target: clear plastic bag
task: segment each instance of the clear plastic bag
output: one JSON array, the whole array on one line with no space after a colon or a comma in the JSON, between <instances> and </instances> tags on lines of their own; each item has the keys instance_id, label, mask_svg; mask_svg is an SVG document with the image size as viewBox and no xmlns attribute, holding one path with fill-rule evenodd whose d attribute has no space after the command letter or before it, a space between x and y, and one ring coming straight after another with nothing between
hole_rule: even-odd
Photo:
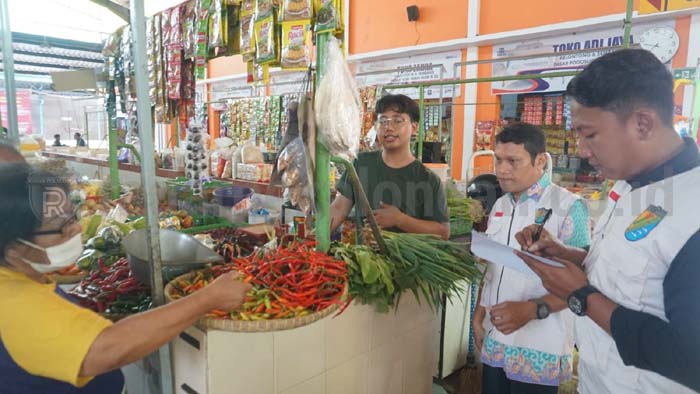
<instances>
[{"instance_id":1,"label":"clear plastic bag","mask_svg":"<svg viewBox=\"0 0 700 394\"><path fill-rule=\"evenodd\" d=\"M304 143L301 137L297 137L288 144L280 153L277 162L277 170L281 177L282 186L285 188L285 195L293 205L298 206L307 216L311 212L314 206L312 177L308 165Z\"/></svg>"},{"instance_id":2,"label":"clear plastic bag","mask_svg":"<svg viewBox=\"0 0 700 394\"><path fill-rule=\"evenodd\" d=\"M316 122L319 129L319 140L329 151L332 155L351 160L355 158L359 149L361 133L361 116L359 95L354 80L345 60L337 39L330 37L326 53L326 70L315 96L315 110Z\"/></svg>"}]
</instances>

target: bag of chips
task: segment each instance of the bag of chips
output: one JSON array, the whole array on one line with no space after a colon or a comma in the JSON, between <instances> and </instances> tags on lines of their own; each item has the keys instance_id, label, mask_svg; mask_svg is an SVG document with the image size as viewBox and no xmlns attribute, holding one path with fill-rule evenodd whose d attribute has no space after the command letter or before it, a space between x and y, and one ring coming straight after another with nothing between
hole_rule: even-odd
<instances>
[{"instance_id":1,"label":"bag of chips","mask_svg":"<svg viewBox=\"0 0 700 394\"><path fill-rule=\"evenodd\" d=\"M313 9L312 0L284 0L282 10L282 21L291 21L300 20L311 19L313 15Z\"/></svg>"},{"instance_id":2,"label":"bag of chips","mask_svg":"<svg viewBox=\"0 0 700 394\"><path fill-rule=\"evenodd\" d=\"M304 70L308 68L311 62L309 46L311 39L311 20L302 20L304 21L282 22L282 38L281 65L283 69L300 70Z\"/></svg>"},{"instance_id":3,"label":"bag of chips","mask_svg":"<svg viewBox=\"0 0 700 394\"><path fill-rule=\"evenodd\" d=\"M266 18L255 22L255 42L256 54L255 59L257 64L264 64L274 62L277 58L276 50L277 46L275 40L275 29L274 16L272 14Z\"/></svg>"}]
</instances>

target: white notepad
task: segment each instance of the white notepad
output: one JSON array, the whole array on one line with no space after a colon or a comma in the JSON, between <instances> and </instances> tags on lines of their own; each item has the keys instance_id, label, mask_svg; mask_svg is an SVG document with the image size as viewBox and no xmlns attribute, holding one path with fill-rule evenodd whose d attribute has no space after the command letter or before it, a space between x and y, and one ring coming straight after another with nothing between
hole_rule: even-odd
<instances>
[{"instance_id":1,"label":"white notepad","mask_svg":"<svg viewBox=\"0 0 700 394\"><path fill-rule=\"evenodd\" d=\"M492 240L483 234L476 231L472 231L471 248L472 253L476 256L496 264L499 264L522 273L532 275L536 275L522 259L515 254L515 249ZM522 251L522 253L532 257L545 264L557 267L565 267L560 263L528 252Z\"/></svg>"}]
</instances>

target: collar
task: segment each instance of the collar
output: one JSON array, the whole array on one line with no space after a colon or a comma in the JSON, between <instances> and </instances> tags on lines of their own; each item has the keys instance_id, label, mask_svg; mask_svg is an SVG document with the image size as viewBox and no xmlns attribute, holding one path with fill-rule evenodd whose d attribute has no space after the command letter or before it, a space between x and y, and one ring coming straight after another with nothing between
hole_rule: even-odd
<instances>
[{"instance_id":1,"label":"collar","mask_svg":"<svg viewBox=\"0 0 700 394\"><path fill-rule=\"evenodd\" d=\"M539 201L549 185L551 184L551 180L549 176L546 171L539 180L520 195L518 203L522 203L532 198L535 202L539 202ZM514 202L513 193L507 193L510 197L511 202Z\"/></svg>"},{"instance_id":2,"label":"collar","mask_svg":"<svg viewBox=\"0 0 700 394\"><path fill-rule=\"evenodd\" d=\"M669 160L657 167L645 173L643 173L627 181L634 189L646 186L648 185L679 174L700 166L700 154L697 146L694 140L690 138L684 138L682 150Z\"/></svg>"}]
</instances>

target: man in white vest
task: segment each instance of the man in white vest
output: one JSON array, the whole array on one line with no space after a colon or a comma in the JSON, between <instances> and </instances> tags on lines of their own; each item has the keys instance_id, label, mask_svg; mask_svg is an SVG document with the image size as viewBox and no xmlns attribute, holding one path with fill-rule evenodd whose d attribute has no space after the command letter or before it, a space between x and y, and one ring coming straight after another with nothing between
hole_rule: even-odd
<instances>
[{"instance_id":1,"label":"man in white vest","mask_svg":"<svg viewBox=\"0 0 700 394\"><path fill-rule=\"evenodd\" d=\"M474 320L474 332L483 365L482 390L483 394L556 394L560 383L571 378L573 361L573 315L562 300L548 293L537 276L524 274L495 263L489 263ZM504 194L492 207L486 233L491 239L506 245L518 245L514 235L526 226L536 223L562 239L568 246L587 247L591 241L588 211L582 200L572 193L552 183L546 171L545 137L542 130L535 126L523 123L515 123L505 128L496 138L496 174Z\"/></svg>"},{"instance_id":2,"label":"man in white vest","mask_svg":"<svg viewBox=\"0 0 700 394\"><path fill-rule=\"evenodd\" d=\"M672 75L652 53L639 49L628 49L608 54L595 60L570 82L567 92L572 98L572 119L579 143L578 152L606 177L618 180L607 197L606 210L598 220L589 252L560 244L550 233L542 232L538 242L532 242L533 228L528 228L516 236L522 247L534 252L559 258L564 268L551 267L521 255L538 274L549 292L567 301L570 309L579 316L576 320L576 340L580 353L579 394L682 394L700 392L700 223L700 155L694 140L681 138L673 129L674 100Z\"/></svg>"}]
</instances>

